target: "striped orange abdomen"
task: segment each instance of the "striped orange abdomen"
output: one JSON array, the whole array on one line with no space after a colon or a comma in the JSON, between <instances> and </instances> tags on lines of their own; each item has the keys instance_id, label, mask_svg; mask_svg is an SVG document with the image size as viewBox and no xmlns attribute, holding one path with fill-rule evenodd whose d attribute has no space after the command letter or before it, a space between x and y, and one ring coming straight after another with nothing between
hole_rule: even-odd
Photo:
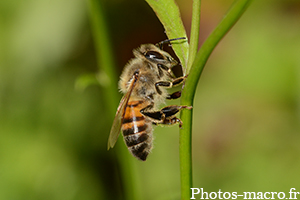
<instances>
[{"instance_id":1,"label":"striped orange abdomen","mask_svg":"<svg viewBox=\"0 0 300 200\"><path fill-rule=\"evenodd\" d=\"M145 107L146 107L146 102L141 100L142 101L129 101L125 109L124 117L122 121L122 127L121 127L125 142L129 150L133 155L141 160L145 161L152 147L152 125L151 121L145 118L139 111Z\"/></svg>"}]
</instances>

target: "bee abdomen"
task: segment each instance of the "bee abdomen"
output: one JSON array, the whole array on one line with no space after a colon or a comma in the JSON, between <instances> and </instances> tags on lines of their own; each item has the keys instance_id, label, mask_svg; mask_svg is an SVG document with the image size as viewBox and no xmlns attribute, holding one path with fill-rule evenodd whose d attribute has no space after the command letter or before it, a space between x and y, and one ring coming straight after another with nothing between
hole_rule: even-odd
<instances>
[{"instance_id":1,"label":"bee abdomen","mask_svg":"<svg viewBox=\"0 0 300 200\"><path fill-rule=\"evenodd\" d=\"M124 136L125 140L127 146L129 147L140 144L141 143L147 141L147 140L149 137L150 136L146 133L137 133L135 134Z\"/></svg>"},{"instance_id":2,"label":"bee abdomen","mask_svg":"<svg viewBox=\"0 0 300 200\"><path fill-rule=\"evenodd\" d=\"M144 116L140 113L140 110L145 106L143 101L130 101L132 102L128 102L128 103L124 117L122 121L122 130L125 142L130 152L136 157L141 160L145 161L152 147L152 129L151 122L147 121Z\"/></svg>"},{"instance_id":3,"label":"bee abdomen","mask_svg":"<svg viewBox=\"0 0 300 200\"><path fill-rule=\"evenodd\" d=\"M152 134L151 125L150 127L146 124L141 125L143 126L134 126L134 124L132 128L124 129L123 130L124 139L127 146L130 152L136 157L144 161L147 157L152 147Z\"/></svg>"},{"instance_id":4,"label":"bee abdomen","mask_svg":"<svg viewBox=\"0 0 300 200\"><path fill-rule=\"evenodd\" d=\"M149 155L151 148L152 150L152 142L150 143L143 142L145 143L141 143L138 145L130 147L128 147L129 151L136 157L141 160L144 161L147 159L148 153Z\"/></svg>"}]
</instances>

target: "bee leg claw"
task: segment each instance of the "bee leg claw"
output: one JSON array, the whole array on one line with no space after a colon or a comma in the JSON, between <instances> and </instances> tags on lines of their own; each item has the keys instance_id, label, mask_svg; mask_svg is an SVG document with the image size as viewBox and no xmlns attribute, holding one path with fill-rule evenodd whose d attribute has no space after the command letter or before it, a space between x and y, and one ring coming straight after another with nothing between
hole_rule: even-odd
<instances>
[{"instance_id":1,"label":"bee leg claw","mask_svg":"<svg viewBox=\"0 0 300 200\"><path fill-rule=\"evenodd\" d=\"M191 106L185 106L184 108L191 110L193 107Z\"/></svg>"},{"instance_id":2,"label":"bee leg claw","mask_svg":"<svg viewBox=\"0 0 300 200\"><path fill-rule=\"evenodd\" d=\"M179 124L179 128L182 129L183 129L182 126L183 125L182 122Z\"/></svg>"}]
</instances>

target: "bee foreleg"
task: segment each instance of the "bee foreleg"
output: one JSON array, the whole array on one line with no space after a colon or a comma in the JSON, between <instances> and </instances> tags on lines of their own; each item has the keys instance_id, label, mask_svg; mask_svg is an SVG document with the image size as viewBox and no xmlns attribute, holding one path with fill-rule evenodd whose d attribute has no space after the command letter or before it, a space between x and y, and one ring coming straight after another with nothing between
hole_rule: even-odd
<instances>
[{"instance_id":1,"label":"bee foreleg","mask_svg":"<svg viewBox=\"0 0 300 200\"><path fill-rule=\"evenodd\" d=\"M189 75L185 75L187 76L184 76L177 78L172 81L172 87L176 86L183 83L187 77Z\"/></svg>"},{"instance_id":2,"label":"bee foreleg","mask_svg":"<svg viewBox=\"0 0 300 200\"><path fill-rule=\"evenodd\" d=\"M160 70L164 70L168 72L167 73L168 77L172 79L176 78L174 74L171 69L171 68L168 67L162 64L157 64L157 65Z\"/></svg>"},{"instance_id":3,"label":"bee foreleg","mask_svg":"<svg viewBox=\"0 0 300 200\"><path fill-rule=\"evenodd\" d=\"M163 87L168 87L168 88L172 87L172 82L164 81L158 81L160 82L156 82L155 85L155 86L157 93L161 95L162 93L160 89L158 88L162 86Z\"/></svg>"}]
</instances>

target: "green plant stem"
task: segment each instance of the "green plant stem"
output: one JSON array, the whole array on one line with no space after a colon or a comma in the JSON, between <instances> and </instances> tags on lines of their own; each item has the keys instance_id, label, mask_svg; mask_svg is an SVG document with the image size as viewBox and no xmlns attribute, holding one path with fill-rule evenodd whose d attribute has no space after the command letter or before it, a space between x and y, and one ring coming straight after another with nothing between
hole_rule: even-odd
<instances>
[{"instance_id":1,"label":"green plant stem","mask_svg":"<svg viewBox=\"0 0 300 200\"><path fill-rule=\"evenodd\" d=\"M197 54L190 71L188 79L186 81L184 90L183 94L184 100L189 98L188 102L192 103L194 96L197 84L202 72L205 65L209 57L216 46L219 42L242 15L252 0L236 0L231 8L228 12L223 19L206 40L202 46Z\"/></svg>"},{"instance_id":2,"label":"green plant stem","mask_svg":"<svg viewBox=\"0 0 300 200\"><path fill-rule=\"evenodd\" d=\"M236 0L232 6L223 19L211 34L204 43L197 54L189 72L189 75L185 83L185 86L182 92L181 101L181 105L193 105L194 96L198 82L204 67L207 61L213 50L219 42L236 22L241 16L246 9L249 4L250 4L251 0ZM191 152L192 138L192 110L185 109L181 113L181 119L183 122L183 129L180 130L180 162L181 184L181 196L182 200L186 200L191 197L192 177L192 156Z\"/></svg>"},{"instance_id":3,"label":"green plant stem","mask_svg":"<svg viewBox=\"0 0 300 200\"><path fill-rule=\"evenodd\" d=\"M93 36L95 43L96 53L99 71L99 73L105 81L105 83L101 85L103 88L106 101L108 107L108 111L112 116L115 111L117 103L118 105L118 100L120 95L116 92L118 91L117 84L117 77L115 71L115 66L111 48L109 36L106 24L105 23L105 19L102 7L99 1L95 0L89 0L90 17Z\"/></svg>"},{"instance_id":4,"label":"green plant stem","mask_svg":"<svg viewBox=\"0 0 300 200\"><path fill-rule=\"evenodd\" d=\"M95 46L97 55L97 59L99 68L99 72L98 77L101 76L101 84L103 91L103 96L105 100L106 109L107 115L110 119L113 119L120 99L120 94L118 93L117 82L117 78L113 56L110 44L109 36L101 3L101 1L97 0L89 0L90 19L92 28L93 35L95 42ZM138 191L134 188L136 188L136 180L137 180L132 158L130 158L131 155L126 151L125 145L121 146L117 145L118 147L114 150L118 151L118 160L120 163L121 167L120 167L122 179L122 185L124 188L124 199L131 200L136 200L140 199L138 196Z\"/></svg>"},{"instance_id":5,"label":"green plant stem","mask_svg":"<svg viewBox=\"0 0 300 200\"><path fill-rule=\"evenodd\" d=\"M192 112L190 109L190 115L184 112L181 114L181 118L183 117L185 123L183 127L180 131L179 141L180 141L180 168L181 190L181 199L190 199L190 189L193 185L192 172L192 156L191 152L192 122ZM193 5L192 15L191 32L190 38L189 53L188 64L185 69L185 73L188 73L192 65L197 53L198 49L199 40L200 24L201 0L194 0ZM189 105L184 103L186 102L182 102L182 105ZM188 104L192 106L192 103Z\"/></svg>"}]
</instances>

